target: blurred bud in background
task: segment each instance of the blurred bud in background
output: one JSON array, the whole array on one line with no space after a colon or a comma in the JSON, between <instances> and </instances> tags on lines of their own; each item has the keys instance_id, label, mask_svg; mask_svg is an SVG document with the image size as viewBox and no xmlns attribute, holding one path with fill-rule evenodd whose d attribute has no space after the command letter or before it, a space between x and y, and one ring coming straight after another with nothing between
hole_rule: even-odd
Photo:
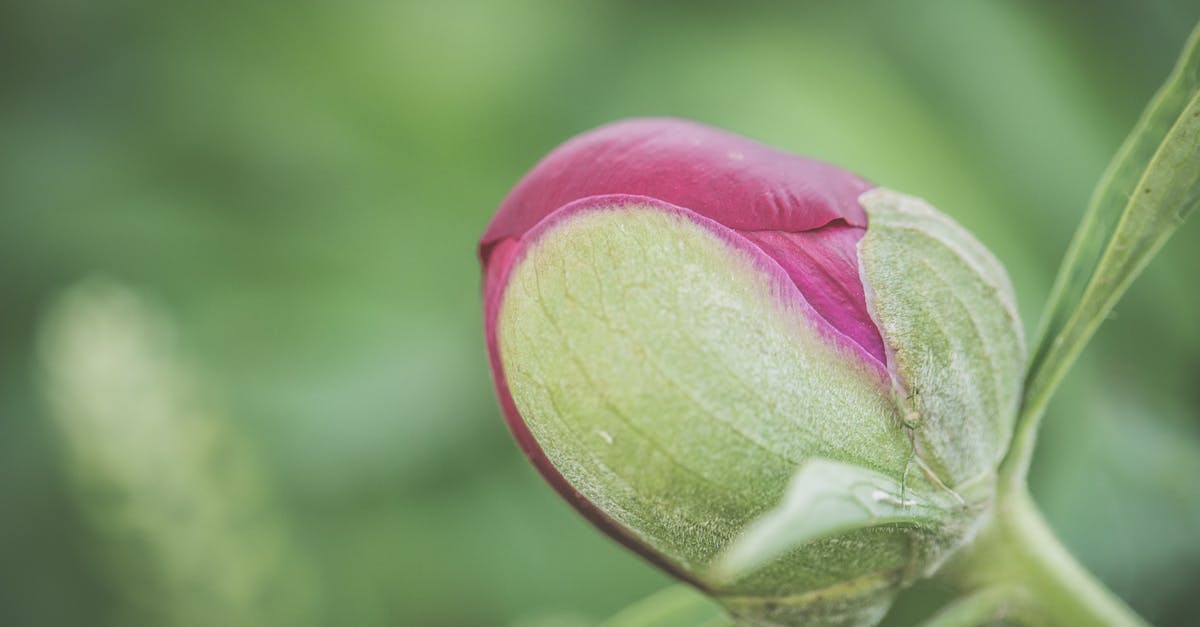
<instances>
[{"instance_id":1,"label":"blurred bud in background","mask_svg":"<svg viewBox=\"0 0 1200 627\"><path fill-rule=\"evenodd\" d=\"M288 537L252 451L204 396L199 380L180 354L171 321L129 288L104 279L90 279L68 289L54 304L41 328L40 347L45 397L56 425L81 507L96 536L94 546L121 604L114 624L190 626L299 624L314 617L316 589L310 572Z\"/></svg>"}]
</instances>

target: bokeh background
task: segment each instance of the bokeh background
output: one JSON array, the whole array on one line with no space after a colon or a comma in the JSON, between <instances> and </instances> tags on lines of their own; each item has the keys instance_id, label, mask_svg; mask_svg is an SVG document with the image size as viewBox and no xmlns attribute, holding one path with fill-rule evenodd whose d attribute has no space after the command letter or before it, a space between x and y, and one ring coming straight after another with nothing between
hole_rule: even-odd
<instances>
[{"instance_id":1,"label":"bokeh background","mask_svg":"<svg viewBox=\"0 0 1200 627\"><path fill-rule=\"evenodd\" d=\"M1170 66L1200 10L1195 1L809 3L480 1L398 2L206 2L42 0L0 6L0 625L588 625L667 583L665 578L591 529L546 488L513 446L492 397L481 336L475 243L493 209L524 170L565 137L616 118L648 114L687 116L849 167L884 185L924 196L977 234L1009 267L1031 337L1058 263L1097 177ZM1034 470L1035 493L1067 544L1114 589L1159 625L1195 625L1200 595L1200 223L1184 227L1119 306L1052 406Z\"/></svg>"}]
</instances>

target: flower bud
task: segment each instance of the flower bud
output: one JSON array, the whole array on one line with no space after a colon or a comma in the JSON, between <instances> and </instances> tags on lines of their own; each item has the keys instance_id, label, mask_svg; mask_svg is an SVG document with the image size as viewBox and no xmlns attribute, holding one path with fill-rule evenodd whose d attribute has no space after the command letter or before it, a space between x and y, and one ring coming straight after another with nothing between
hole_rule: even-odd
<instances>
[{"instance_id":1,"label":"flower bud","mask_svg":"<svg viewBox=\"0 0 1200 627\"><path fill-rule=\"evenodd\" d=\"M777 151L742 137L683 120L649 119L615 123L578 136L555 150L521 180L500 207L481 240L486 334L494 381L508 423L523 451L560 494L603 531L677 577L716 596L745 622L855 625L879 620L898 588L936 567L961 541L988 493L1010 435L1019 398L1024 345L1008 279L999 263L969 234L921 200L880 188L835 166ZM752 572L725 576L714 566L754 522L779 506L793 477L817 482L818 491L874 513L872 502L887 504L892 514L851 524L854 510ZM796 474L804 465L820 461L823 471ZM908 510L935 514L907 519Z\"/></svg>"}]
</instances>

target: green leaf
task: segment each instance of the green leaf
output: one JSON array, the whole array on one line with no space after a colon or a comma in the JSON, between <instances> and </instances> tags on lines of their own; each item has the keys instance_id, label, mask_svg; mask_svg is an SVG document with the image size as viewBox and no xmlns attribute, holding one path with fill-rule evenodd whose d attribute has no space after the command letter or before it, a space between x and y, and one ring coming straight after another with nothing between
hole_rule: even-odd
<instances>
[{"instance_id":1,"label":"green leaf","mask_svg":"<svg viewBox=\"0 0 1200 627\"><path fill-rule=\"evenodd\" d=\"M1193 32L1175 69L1143 114L1101 180L1063 262L1043 317L1042 333L1027 373L1026 414L1036 416L1081 350L1134 279L1200 201L1200 27Z\"/></svg>"},{"instance_id":2,"label":"green leaf","mask_svg":"<svg viewBox=\"0 0 1200 627\"><path fill-rule=\"evenodd\" d=\"M739 578L799 547L812 541L854 529L895 524L934 529L943 525L955 512L953 495L947 492L932 495L917 493L884 474L858 466L822 459L813 459L803 464L795 475L780 506L759 518L732 544L715 566L718 579L729 580Z\"/></svg>"},{"instance_id":3,"label":"green leaf","mask_svg":"<svg viewBox=\"0 0 1200 627\"><path fill-rule=\"evenodd\" d=\"M725 627L733 624L715 601L690 586L677 585L658 592L626 608L601 625L604 627Z\"/></svg>"}]
</instances>

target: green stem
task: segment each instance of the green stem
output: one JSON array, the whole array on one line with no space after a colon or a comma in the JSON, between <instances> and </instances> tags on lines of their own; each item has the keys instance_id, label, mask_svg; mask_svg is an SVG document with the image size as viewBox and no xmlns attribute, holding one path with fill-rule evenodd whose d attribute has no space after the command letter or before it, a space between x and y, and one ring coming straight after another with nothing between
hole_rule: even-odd
<instances>
[{"instance_id":1,"label":"green stem","mask_svg":"<svg viewBox=\"0 0 1200 627\"><path fill-rule=\"evenodd\" d=\"M1002 486L990 521L973 544L947 568L948 579L973 590L1009 590L1013 611L1031 623L1070 626L1144 627L1146 623L1133 611L1076 561L1062 544L1042 516L1025 487Z\"/></svg>"},{"instance_id":2,"label":"green stem","mask_svg":"<svg viewBox=\"0 0 1200 627\"><path fill-rule=\"evenodd\" d=\"M1038 430L1047 405L1054 389L1044 386L1025 397L1021 413L1016 423L1013 438L1008 451L1002 462L998 473L1002 491L1015 491L1024 490L1037 439Z\"/></svg>"}]
</instances>

